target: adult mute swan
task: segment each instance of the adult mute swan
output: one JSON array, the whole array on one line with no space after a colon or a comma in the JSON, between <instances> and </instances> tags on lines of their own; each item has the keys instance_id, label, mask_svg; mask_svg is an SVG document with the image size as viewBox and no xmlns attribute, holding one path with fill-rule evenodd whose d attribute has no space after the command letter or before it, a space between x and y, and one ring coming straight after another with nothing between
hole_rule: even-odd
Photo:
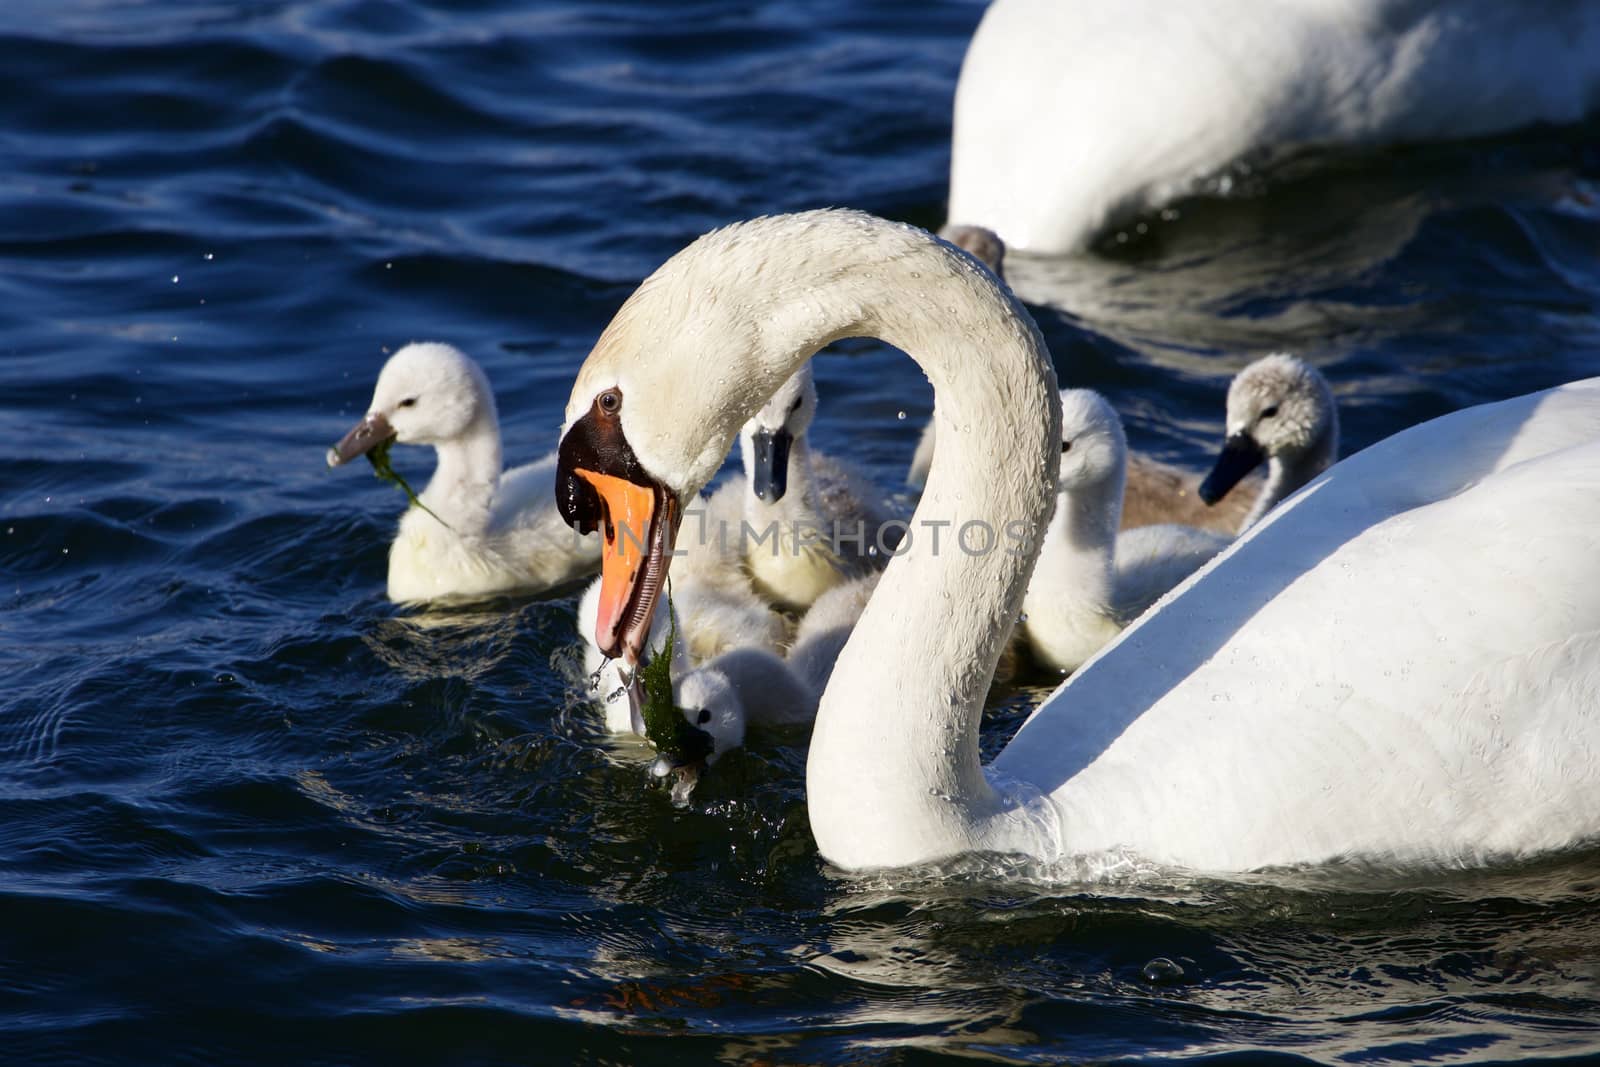
<instances>
[{"instance_id":1,"label":"adult mute swan","mask_svg":"<svg viewBox=\"0 0 1600 1067\"><path fill-rule=\"evenodd\" d=\"M440 343L411 343L396 351L381 369L366 416L326 453L329 466L338 466L389 442L434 446L437 468L418 501L402 515L390 552L387 589L389 599L399 602L473 598L509 592L540 592L595 572L600 562L599 538L579 536L565 526L551 503L556 456L502 472L501 436L493 393L480 366L456 348Z\"/></svg>"},{"instance_id":2,"label":"adult mute swan","mask_svg":"<svg viewBox=\"0 0 1600 1067\"><path fill-rule=\"evenodd\" d=\"M1327 381L1314 367L1291 355L1280 353L1258 359L1234 376L1227 395L1224 444L1213 469L1199 488L1199 497L1208 505L1216 504L1248 473L1265 461L1269 464L1267 480L1255 495L1251 509L1238 527L1242 533L1285 498L1336 463L1339 444L1338 410Z\"/></svg>"},{"instance_id":3,"label":"adult mute swan","mask_svg":"<svg viewBox=\"0 0 1600 1067\"><path fill-rule=\"evenodd\" d=\"M1050 669L1072 672L1181 581L1229 544L1228 537L1186 526L1150 525L1118 532L1125 478L1127 447L1121 421L1109 403L1096 392L1081 389L1061 391L1060 461L1057 500L1023 604L1020 629L1035 663Z\"/></svg>"},{"instance_id":4,"label":"adult mute swan","mask_svg":"<svg viewBox=\"0 0 1600 1067\"><path fill-rule=\"evenodd\" d=\"M1081 249L1103 228L1181 198L1235 165L1306 146L1364 146L1484 136L1540 122L1579 122L1600 100L1600 7L1586 0L1547 0L1531 5L1481 0L1224 0L1201 4L1161 0L995 0L986 11L966 53L954 98L949 224L987 226L1014 249L1053 254Z\"/></svg>"},{"instance_id":5,"label":"adult mute swan","mask_svg":"<svg viewBox=\"0 0 1600 1067\"><path fill-rule=\"evenodd\" d=\"M1401 433L1340 464L1279 508L1127 630L1043 704L987 769L979 765L978 725L996 659L1016 620L1034 561L1027 551L961 551L918 535L890 563L835 666L815 722L806 770L809 818L821 855L844 869L913 864L983 849L1053 860L1128 850L1153 862L1220 872L1355 856L1382 861L1464 863L1567 846L1600 833L1600 598L1590 595L1600 582L1600 379L1448 415ZM1050 515L1060 443L1055 375L1038 330L1008 291L968 257L916 229L851 212L825 211L751 221L706 235L669 260L628 299L579 371L567 410L557 479L558 505L572 524L606 532L597 641L611 653L637 658L666 578L681 506L719 467L740 426L816 349L843 336L872 335L913 356L933 383L941 444L911 528L935 520L1037 529ZM987 537L973 525L965 543L978 548Z\"/></svg>"}]
</instances>

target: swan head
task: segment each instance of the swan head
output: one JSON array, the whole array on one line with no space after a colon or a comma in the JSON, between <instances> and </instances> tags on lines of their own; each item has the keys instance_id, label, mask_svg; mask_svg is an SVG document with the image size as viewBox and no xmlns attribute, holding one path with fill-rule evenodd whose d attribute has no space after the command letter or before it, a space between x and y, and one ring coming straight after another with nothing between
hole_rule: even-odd
<instances>
[{"instance_id":1,"label":"swan head","mask_svg":"<svg viewBox=\"0 0 1600 1067\"><path fill-rule=\"evenodd\" d=\"M817 394L810 362L790 377L755 415L743 425L740 436L742 458L751 490L757 498L770 503L782 499L787 490L790 453L795 441L804 437L816 412Z\"/></svg>"},{"instance_id":2,"label":"swan head","mask_svg":"<svg viewBox=\"0 0 1600 1067\"><path fill-rule=\"evenodd\" d=\"M487 378L478 364L453 346L439 343L412 343L401 348L388 359L379 375L366 416L327 452L329 466L341 465L388 442L435 445L458 439L483 418L496 419L495 402Z\"/></svg>"},{"instance_id":3,"label":"swan head","mask_svg":"<svg viewBox=\"0 0 1600 1067\"><path fill-rule=\"evenodd\" d=\"M582 532L602 532L602 594L595 642L603 653L635 663L662 588L683 508L719 469L741 427L775 394L805 358L836 337L849 336L853 325L794 286L797 275L846 293L859 262L888 261L926 247L928 235L857 212L829 210L757 219L706 234L669 259L632 294L608 326L578 373L567 408L557 465L556 500L565 521Z\"/></svg>"},{"instance_id":4,"label":"swan head","mask_svg":"<svg viewBox=\"0 0 1600 1067\"><path fill-rule=\"evenodd\" d=\"M1070 389L1061 391L1062 413L1058 492L1065 493L1102 485L1123 471L1126 460L1126 438L1120 418L1105 398L1095 391L1084 389Z\"/></svg>"},{"instance_id":5,"label":"swan head","mask_svg":"<svg viewBox=\"0 0 1600 1067\"><path fill-rule=\"evenodd\" d=\"M1234 377L1227 395L1224 445L1213 469L1199 488L1199 496L1208 504L1214 504L1255 467L1270 457L1293 462L1324 443L1337 429L1336 407L1326 379L1313 367L1295 356L1279 352L1251 363Z\"/></svg>"}]
</instances>

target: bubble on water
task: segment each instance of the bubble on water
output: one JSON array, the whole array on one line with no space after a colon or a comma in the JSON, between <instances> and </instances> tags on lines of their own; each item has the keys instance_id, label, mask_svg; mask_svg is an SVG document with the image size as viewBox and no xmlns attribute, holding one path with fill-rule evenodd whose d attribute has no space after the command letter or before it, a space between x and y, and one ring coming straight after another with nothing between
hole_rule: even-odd
<instances>
[{"instance_id":1,"label":"bubble on water","mask_svg":"<svg viewBox=\"0 0 1600 1067\"><path fill-rule=\"evenodd\" d=\"M175 284L179 283L180 279L179 275L176 274L171 277L171 283Z\"/></svg>"},{"instance_id":2,"label":"bubble on water","mask_svg":"<svg viewBox=\"0 0 1600 1067\"><path fill-rule=\"evenodd\" d=\"M898 420L903 421L907 419L907 412L903 410L898 411L896 416Z\"/></svg>"},{"instance_id":3,"label":"bubble on water","mask_svg":"<svg viewBox=\"0 0 1600 1067\"><path fill-rule=\"evenodd\" d=\"M208 252L203 255L204 260L209 261L213 261L215 257L214 253Z\"/></svg>"},{"instance_id":4,"label":"bubble on water","mask_svg":"<svg viewBox=\"0 0 1600 1067\"><path fill-rule=\"evenodd\" d=\"M1166 957L1157 957L1144 964L1141 973L1145 980L1152 983L1167 985L1180 983L1186 980L1186 973L1178 963Z\"/></svg>"}]
</instances>

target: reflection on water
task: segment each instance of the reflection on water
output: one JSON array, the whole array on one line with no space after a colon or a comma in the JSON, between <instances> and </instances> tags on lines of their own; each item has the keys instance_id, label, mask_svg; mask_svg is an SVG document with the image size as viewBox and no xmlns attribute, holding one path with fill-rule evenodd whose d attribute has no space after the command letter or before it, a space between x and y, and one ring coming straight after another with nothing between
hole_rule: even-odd
<instances>
[{"instance_id":1,"label":"reflection on water","mask_svg":"<svg viewBox=\"0 0 1600 1067\"><path fill-rule=\"evenodd\" d=\"M922 1047L1033 1046L1070 1019L1081 1041L1075 1053L1090 1058L1158 1049L1192 1053L1247 1049L1269 1041L1321 1061L1385 1047L1404 1058L1453 1055L1483 1049L1497 1056L1587 1050L1596 1041L1600 940L1591 900L1600 874L1600 853L1592 852L1513 870L1418 872L1325 868L1216 881L1174 874L1085 891L974 875L975 871L930 873L897 890L884 875L846 879L846 891L823 908L826 937L805 962L855 986L862 996L840 1020L872 1033L904 1027L903 1038L874 1040ZM1178 982L1152 982L1143 967L1157 956L1176 960L1184 973ZM1123 1032L1132 1016L1140 1018L1137 1040ZM1491 1036L1484 1026L1492 1020L1507 1036ZM1010 863L995 859L990 874Z\"/></svg>"},{"instance_id":2,"label":"reflection on water","mask_svg":"<svg viewBox=\"0 0 1600 1067\"><path fill-rule=\"evenodd\" d=\"M519 613L498 603L453 609L434 608L415 614L374 619L361 634L361 639L380 661L405 677L420 680L451 676L472 682L494 668L512 648L519 631Z\"/></svg>"},{"instance_id":3,"label":"reflection on water","mask_svg":"<svg viewBox=\"0 0 1600 1067\"><path fill-rule=\"evenodd\" d=\"M1445 331L1459 325L1448 302L1418 286L1371 299L1372 276L1418 239L1429 219L1443 212L1462 212L1523 197L1538 203L1571 201L1577 186L1567 166L1523 167L1547 154L1531 143L1495 167L1471 166L1465 147L1445 146L1349 156L1303 156L1281 180L1223 198L1192 199L1107 237L1098 256L1044 257L1021 254L1007 260L1007 278L1025 301L1070 313L1092 329L1181 374L1233 372L1260 354L1287 348L1318 353L1402 334L1426 324Z\"/></svg>"},{"instance_id":4,"label":"reflection on water","mask_svg":"<svg viewBox=\"0 0 1600 1067\"><path fill-rule=\"evenodd\" d=\"M1326 293L1387 261L1412 240L1431 207L1423 193L1390 191L1375 202L1352 197L1357 191L1339 183L1307 182L1307 186L1276 190L1259 198L1190 202L1142 225L1150 228L1131 245L1100 257L1043 257L1018 254L1007 259L1007 277L1020 297L1031 303L1059 309L1169 370L1189 375L1233 372L1260 354L1287 348L1316 352L1402 315L1395 327L1420 321L1426 309L1346 304ZM1219 364L1218 353L1231 358Z\"/></svg>"}]
</instances>

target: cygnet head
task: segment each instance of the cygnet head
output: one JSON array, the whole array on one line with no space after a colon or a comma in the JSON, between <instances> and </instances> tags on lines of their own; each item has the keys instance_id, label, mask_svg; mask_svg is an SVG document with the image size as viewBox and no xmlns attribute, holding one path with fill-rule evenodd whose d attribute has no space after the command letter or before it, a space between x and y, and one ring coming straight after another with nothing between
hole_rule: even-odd
<instances>
[{"instance_id":1,"label":"cygnet head","mask_svg":"<svg viewBox=\"0 0 1600 1067\"><path fill-rule=\"evenodd\" d=\"M741 453L751 490L760 500L772 502L782 499L787 491L790 455L794 442L807 432L817 409L817 393L809 360L786 381L756 415L745 423L740 434Z\"/></svg>"},{"instance_id":2,"label":"cygnet head","mask_svg":"<svg viewBox=\"0 0 1600 1067\"><path fill-rule=\"evenodd\" d=\"M1215 466L1198 491L1205 503L1215 503L1261 462L1273 458L1292 464L1316 449L1326 449L1337 431L1337 410L1327 382L1317 370L1297 357L1283 353L1262 357L1235 375L1227 395L1224 445Z\"/></svg>"},{"instance_id":3,"label":"cygnet head","mask_svg":"<svg viewBox=\"0 0 1600 1067\"><path fill-rule=\"evenodd\" d=\"M980 226L960 224L948 224L939 231L939 236L967 252L984 264L998 277L1003 277L1003 266L1006 247L1002 239L993 231Z\"/></svg>"},{"instance_id":4,"label":"cygnet head","mask_svg":"<svg viewBox=\"0 0 1600 1067\"><path fill-rule=\"evenodd\" d=\"M687 734L691 739L688 752L661 753L674 759L679 766L696 761L708 766L728 752L744 744L746 716L742 702L731 680L715 667L702 667L686 674L674 684L674 701L691 729ZM704 735L707 741L696 738L696 734ZM699 749L700 744L707 744L707 748Z\"/></svg>"},{"instance_id":5,"label":"cygnet head","mask_svg":"<svg viewBox=\"0 0 1600 1067\"><path fill-rule=\"evenodd\" d=\"M1102 485L1123 472L1126 459L1126 438L1120 418L1105 398L1095 391L1084 389L1072 389L1061 392L1062 412L1058 492L1072 492Z\"/></svg>"},{"instance_id":6,"label":"cygnet head","mask_svg":"<svg viewBox=\"0 0 1600 1067\"><path fill-rule=\"evenodd\" d=\"M483 370L471 359L452 346L439 343L410 343L393 354L380 372L366 417L328 452L328 465L337 466L388 442L435 445L458 439L486 417L492 425L498 424L494 398Z\"/></svg>"},{"instance_id":7,"label":"cygnet head","mask_svg":"<svg viewBox=\"0 0 1600 1067\"><path fill-rule=\"evenodd\" d=\"M701 773L723 755L744 744L745 712L732 681L714 667L703 667L683 675L673 683L673 703L684 719L683 726L671 731L671 737L649 736L658 753L650 768L652 776L663 779L673 776L672 795L675 802L684 802L696 785Z\"/></svg>"}]
</instances>

